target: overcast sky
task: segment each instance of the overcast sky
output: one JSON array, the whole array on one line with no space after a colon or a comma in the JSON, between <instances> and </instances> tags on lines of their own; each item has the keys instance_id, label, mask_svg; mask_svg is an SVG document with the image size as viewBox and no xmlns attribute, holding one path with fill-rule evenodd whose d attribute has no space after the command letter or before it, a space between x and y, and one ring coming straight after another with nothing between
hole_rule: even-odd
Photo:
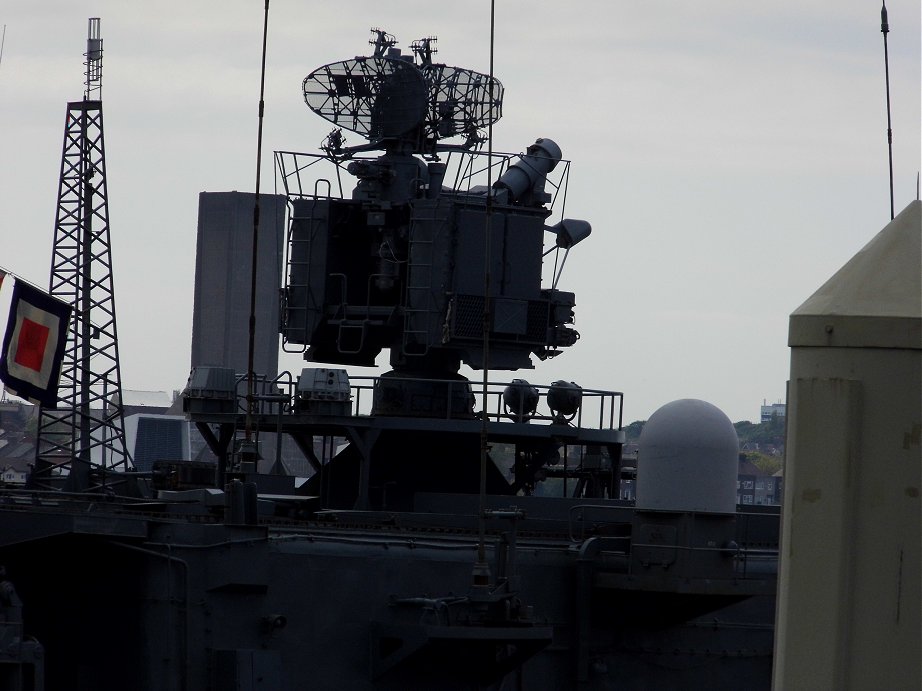
<instances>
[{"instance_id":1,"label":"overcast sky","mask_svg":"<svg viewBox=\"0 0 922 691\"><path fill-rule=\"evenodd\" d=\"M593 234L571 252L559 288L576 292L578 344L532 372L496 373L499 380L522 376L541 385L558 379L625 392L625 420L647 419L659 406L679 398L703 398L735 420L757 420L763 399L783 402L790 358L787 339L788 316L890 220L884 56L879 0L778 0L756 3L675 0L559 2L497 1L494 71L505 87L503 118L494 126L494 149L516 153L540 137L554 138L571 164L566 216L591 221ZM0 73L0 266L44 287L48 282L66 103L82 99L87 18L100 17L104 42L103 93L110 222L123 389L172 391L184 387L189 371L198 196L201 191L254 191L263 10L262 0L127 2L123 0L5 0L0 9L5 36ZM490 5L486 0L452 3L364 0L336 3L273 0L270 5L261 192L273 192L273 150L314 151L332 127L303 104L300 82L321 64L369 53L370 27L380 27L397 36L401 48L424 36L438 36L436 61L489 72ZM920 11L918 0L889 0L889 55L896 213L915 198L920 156ZM10 285L0 294L0 323L5 323ZM298 372L304 363L287 356L282 366Z\"/></svg>"}]
</instances>

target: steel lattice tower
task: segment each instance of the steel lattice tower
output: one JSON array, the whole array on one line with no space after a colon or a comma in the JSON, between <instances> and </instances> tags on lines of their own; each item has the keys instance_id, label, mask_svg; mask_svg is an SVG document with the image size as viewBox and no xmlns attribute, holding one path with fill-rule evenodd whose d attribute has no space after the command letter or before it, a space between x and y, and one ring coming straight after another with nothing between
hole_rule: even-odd
<instances>
[{"instance_id":1,"label":"steel lattice tower","mask_svg":"<svg viewBox=\"0 0 922 691\"><path fill-rule=\"evenodd\" d=\"M59 387L59 408L53 409L40 408L36 457L31 484L37 487L60 487L66 477L65 488L76 491L97 489L113 483L112 471L121 472L132 468L125 441L111 253L110 248L101 91L102 65L102 43L99 18L90 18L88 33L84 100L68 103L65 127L49 290L52 295L74 306Z\"/></svg>"}]
</instances>

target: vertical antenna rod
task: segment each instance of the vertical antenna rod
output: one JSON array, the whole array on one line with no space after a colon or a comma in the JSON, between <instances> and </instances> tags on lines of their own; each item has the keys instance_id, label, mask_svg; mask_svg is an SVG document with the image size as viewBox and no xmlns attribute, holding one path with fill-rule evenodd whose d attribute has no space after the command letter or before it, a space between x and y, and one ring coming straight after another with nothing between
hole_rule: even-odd
<instances>
[{"instance_id":1,"label":"vertical antenna rod","mask_svg":"<svg viewBox=\"0 0 922 691\"><path fill-rule=\"evenodd\" d=\"M885 58L886 92L887 108L887 132L889 164L889 180L891 221L894 217L893 165L891 117L889 83L889 74L887 36L889 29L887 10L884 2L882 3L881 18L881 31L883 35Z\"/></svg>"},{"instance_id":2,"label":"vertical antenna rod","mask_svg":"<svg viewBox=\"0 0 922 691\"><path fill-rule=\"evenodd\" d=\"M256 309L258 234L260 215L260 207L259 202L261 171L261 155L263 123L266 52L269 0L265 0L263 37L261 63L260 94L258 109L258 127L255 196L253 220L251 269L251 286L248 343L247 396L247 409L245 427L245 442L248 451L255 451L252 447L252 420L254 404L254 361Z\"/></svg>"},{"instance_id":3,"label":"vertical antenna rod","mask_svg":"<svg viewBox=\"0 0 922 691\"><path fill-rule=\"evenodd\" d=\"M489 344L489 334L491 326L492 312L490 305L491 278L490 273L491 261L491 220L493 207L492 180L492 116L488 125L487 195L486 199L484 260L485 264L484 281L483 348L483 367L482 390L483 410L480 437L480 463L477 561L474 568L473 580L475 586L488 586L491 579L486 559L485 537L486 505L486 475L488 451L488 416ZM495 1L491 0L490 17L489 91L491 99L490 108L493 108L492 96L493 92L495 19Z\"/></svg>"}]
</instances>

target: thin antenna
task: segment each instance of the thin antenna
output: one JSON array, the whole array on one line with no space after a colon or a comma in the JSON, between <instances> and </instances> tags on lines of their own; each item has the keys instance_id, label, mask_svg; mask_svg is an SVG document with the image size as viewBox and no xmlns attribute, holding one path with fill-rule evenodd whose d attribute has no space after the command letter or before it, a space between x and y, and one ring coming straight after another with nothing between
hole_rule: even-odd
<instances>
[{"instance_id":1,"label":"thin antenna","mask_svg":"<svg viewBox=\"0 0 922 691\"><path fill-rule=\"evenodd\" d=\"M101 18L89 18L88 23L86 60L85 87L84 100L89 101L92 93L96 92L97 100L101 100L103 43L101 36Z\"/></svg>"},{"instance_id":2,"label":"thin antenna","mask_svg":"<svg viewBox=\"0 0 922 691\"><path fill-rule=\"evenodd\" d=\"M244 452L251 453L254 461L256 457L256 450L253 446L252 435L252 420L255 400L254 391L254 359L255 339L258 241L258 235L260 215L260 205L259 201L261 172L261 154L263 125L266 52L269 0L265 0L263 36L261 64L260 95L258 110L258 127L256 173L251 262L251 285L248 344L247 393L247 408L245 428Z\"/></svg>"},{"instance_id":3,"label":"thin antenna","mask_svg":"<svg viewBox=\"0 0 922 691\"><path fill-rule=\"evenodd\" d=\"M2 31L2 37L0 37L0 65L2 65L2 61L3 49L5 42L5 38L6 26L4 23Z\"/></svg>"},{"instance_id":4,"label":"thin antenna","mask_svg":"<svg viewBox=\"0 0 922 691\"><path fill-rule=\"evenodd\" d=\"M487 187L485 223L484 256L485 265L484 278L483 349L483 365L482 394L483 406L480 437L480 452L479 505L477 561L474 566L473 579L474 586L489 586L491 579L489 567L486 561L485 536L486 522L486 475L488 451L488 419L489 343L490 324L492 312L490 308L491 272L491 220L493 209L492 178L492 121L492 117L488 125ZM495 0L491 0L490 13L489 95L491 99L490 108L493 108L492 98L493 92L494 66Z\"/></svg>"},{"instance_id":5,"label":"thin antenna","mask_svg":"<svg viewBox=\"0 0 922 691\"><path fill-rule=\"evenodd\" d=\"M889 72L888 57L887 36L889 29L887 10L884 2L882 3L881 18L881 31L883 35L885 58L886 91L887 107L887 134L888 144L889 166L890 206L891 216L891 221L894 217L893 165L892 148L892 140L891 117L889 83Z\"/></svg>"}]
</instances>

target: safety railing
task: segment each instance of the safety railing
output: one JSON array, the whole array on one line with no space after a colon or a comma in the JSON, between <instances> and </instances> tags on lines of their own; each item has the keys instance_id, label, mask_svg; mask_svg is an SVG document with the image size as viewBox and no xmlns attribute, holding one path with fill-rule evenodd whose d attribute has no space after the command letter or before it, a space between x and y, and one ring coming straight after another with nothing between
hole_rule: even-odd
<instances>
[{"instance_id":1,"label":"safety railing","mask_svg":"<svg viewBox=\"0 0 922 691\"><path fill-rule=\"evenodd\" d=\"M426 407L432 417L448 420L486 419L491 422L506 422L540 425L564 425L583 429L616 430L623 428L623 392L579 388L568 382L556 382L549 385L536 385L521 382L491 381L486 383L455 379L435 379L400 377L357 376L348 378L350 407L352 416L370 416L376 413L375 406L379 405L382 388L398 385L418 397L429 395L433 398L432 404ZM297 407L297 378L286 370L274 378L255 376L253 384L253 413L266 416L292 413ZM236 409L239 414L247 413L248 376L240 374L236 380ZM525 404L521 396L523 386L533 390L537 397ZM555 406L555 401L562 397L567 405L565 410Z\"/></svg>"}]
</instances>

